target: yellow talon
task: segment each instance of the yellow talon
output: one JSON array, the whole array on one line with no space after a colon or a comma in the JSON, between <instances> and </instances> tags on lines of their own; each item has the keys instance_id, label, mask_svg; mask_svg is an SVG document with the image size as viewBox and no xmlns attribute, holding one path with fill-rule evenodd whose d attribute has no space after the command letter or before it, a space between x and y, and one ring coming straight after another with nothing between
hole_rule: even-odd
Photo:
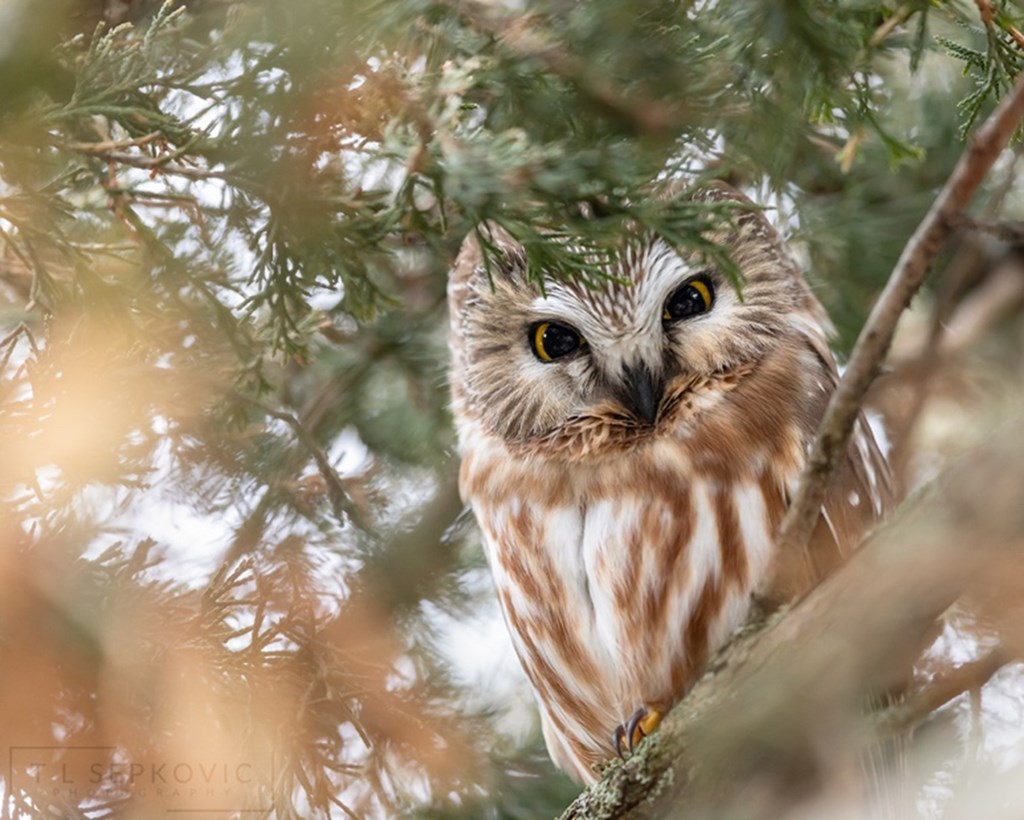
<instances>
[{"instance_id":1,"label":"yellow talon","mask_svg":"<svg viewBox=\"0 0 1024 820\"><path fill-rule=\"evenodd\" d=\"M631 753L642 740L653 732L659 725L663 716L662 711L649 707L640 707L625 724L617 727L613 738L616 751L619 756L623 758L623 745L625 745Z\"/></svg>"},{"instance_id":2,"label":"yellow talon","mask_svg":"<svg viewBox=\"0 0 1024 820\"><path fill-rule=\"evenodd\" d=\"M637 721L634 732L640 732L640 737L633 741L635 746L641 739L649 735L659 726L663 716L662 712L652 709L647 709L645 715Z\"/></svg>"}]
</instances>

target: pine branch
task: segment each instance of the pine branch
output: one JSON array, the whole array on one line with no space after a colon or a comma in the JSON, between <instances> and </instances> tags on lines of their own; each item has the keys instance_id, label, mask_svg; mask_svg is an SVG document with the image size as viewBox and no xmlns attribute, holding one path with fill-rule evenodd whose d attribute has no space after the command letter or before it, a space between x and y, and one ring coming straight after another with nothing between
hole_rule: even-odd
<instances>
[{"instance_id":1,"label":"pine branch","mask_svg":"<svg viewBox=\"0 0 1024 820\"><path fill-rule=\"evenodd\" d=\"M974 0L983 22L987 28L991 28L994 22L995 13L989 0ZM1018 29L1010 23L1006 23L999 26L1008 33L1018 47L1024 50L1024 34Z\"/></svg>"},{"instance_id":2,"label":"pine branch","mask_svg":"<svg viewBox=\"0 0 1024 820\"><path fill-rule=\"evenodd\" d=\"M955 228L957 221L988 172L1024 118L1024 78L1020 78L1014 89L971 138L955 169L922 222L909 241L863 329L853 350L849 363L825 412L793 502L779 530L779 550L792 554L804 551L817 521L829 482L844 453L867 391L879 372L893 339L898 320L923 282L937 253Z\"/></svg>"},{"instance_id":3,"label":"pine branch","mask_svg":"<svg viewBox=\"0 0 1024 820\"><path fill-rule=\"evenodd\" d=\"M582 95L608 116L626 125L633 132L651 137L671 137L687 120L688 110L681 105L669 106L656 100L645 98L635 92L627 94L613 84L595 75L595 67L570 54L557 43L550 40L539 30L536 20L528 15L507 19L496 17L493 4L471 2L457 4L477 29L495 36L503 46L519 57L536 60L549 71L573 84Z\"/></svg>"}]
</instances>

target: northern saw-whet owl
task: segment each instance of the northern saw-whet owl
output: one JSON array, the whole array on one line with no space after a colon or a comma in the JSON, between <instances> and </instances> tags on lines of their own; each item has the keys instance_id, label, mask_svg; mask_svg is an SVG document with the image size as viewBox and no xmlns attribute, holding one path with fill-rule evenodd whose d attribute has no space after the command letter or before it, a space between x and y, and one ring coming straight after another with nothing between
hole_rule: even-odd
<instances>
[{"instance_id":1,"label":"northern saw-whet owl","mask_svg":"<svg viewBox=\"0 0 1024 820\"><path fill-rule=\"evenodd\" d=\"M806 459L810 442L838 377L828 342L830 322L777 232L758 211L744 206L730 226L707 238L725 247L743 277L741 290L700 256L649 234L627 236L598 287L552 279L540 287L526 278L524 251L506 232L489 224L480 226L501 253L486 264L474 234L467 239L449 277L450 382L461 456L460 491L476 515L504 619L539 704L547 747L556 764L580 782L596 781L594 766L648 734L702 672L708 659L746 619L755 596L786 567L802 568L780 585L796 593L827 572L889 505L891 492L886 464L863 417L832 484L806 562L777 554L775 535ZM738 192L714 185L695 196L750 205Z\"/></svg>"}]
</instances>

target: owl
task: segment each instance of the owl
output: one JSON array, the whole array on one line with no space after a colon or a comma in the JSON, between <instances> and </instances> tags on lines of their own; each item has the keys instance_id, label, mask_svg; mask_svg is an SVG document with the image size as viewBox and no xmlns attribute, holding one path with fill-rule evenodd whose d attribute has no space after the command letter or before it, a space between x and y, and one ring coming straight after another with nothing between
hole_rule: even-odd
<instances>
[{"instance_id":1,"label":"owl","mask_svg":"<svg viewBox=\"0 0 1024 820\"><path fill-rule=\"evenodd\" d=\"M818 423L838 377L829 345L830 322L776 230L734 190L718 185L696 193L699 198L736 201L740 208L731 223L708 238L726 249L741 273L741 289L703 256L639 231L625 236L597 285L552 279L540 285L527 279L525 252L507 232L489 223L479 227L493 250L486 264L475 232L466 241L449 276L450 383L461 458L460 492L476 514L499 603L515 649L539 703L545 741L554 763L580 782L595 782L595 766L639 742L700 675L708 659L739 628L769 581L796 595L832 568L889 506L891 491L886 464L864 418L859 419L845 459L833 480L806 560L778 554L775 536L799 477Z\"/></svg>"}]
</instances>

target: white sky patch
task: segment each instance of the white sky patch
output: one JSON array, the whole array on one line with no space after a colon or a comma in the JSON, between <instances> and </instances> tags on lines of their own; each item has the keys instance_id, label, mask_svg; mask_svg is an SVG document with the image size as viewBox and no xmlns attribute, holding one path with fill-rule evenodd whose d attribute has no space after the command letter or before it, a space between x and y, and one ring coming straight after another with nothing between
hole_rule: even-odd
<instances>
[{"instance_id":1,"label":"white sky patch","mask_svg":"<svg viewBox=\"0 0 1024 820\"><path fill-rule=\"evenodd\" d=\"M316 288L311 291L307 298L307 302L313 310L329 311L337 307L341 302L344 297L344 289Z\"/></svg>"},{"instance_id":2,"label":"white sky patch","mask_svg":"<svg viewBox=\"0 0 1024 820\"><path fill-rule=\"evenodd\" d=\"M136 497L127 517L134 531L154 538L163 548L165 559L153 569L159 574L167 573L173 580L195 588L203 586L218 566L242 519L236 510L225 510L216 517L197 513L190 502L176 502L156 493L142 493Z\"/></svg>"},{"instance_id":3,"label":"white sky patch","mask_svg":"<svg viewBox=\"0 0 1024 820\"><path fill-rule=\"evenodd\" d=\"M126 552L130 552L138 541L148 537L156 541L161 559L150 571L156 576L197 588L205 584L216 569L242 519L238 510L230 509L218 512L215 516L197 512L192 498L175 499L159 488L174 486L173 461L168 440L164 439L156 448L153 458L156 468L145 476L147 490L127 490L129 503L124 503L124 492L103 486L86 487L77 503L87 509L87 514L105 522L102 531L83 553L85 558L94 559L118 540L125 541ZM167 419L156 415L151 422L151 429L159 435L167 432Z\"/></svg>"},{"instance_id":4,"label":"white sky patch","mask_svg":"<svg viewBox=\"0 0 1024 820\"><path fill-rule=\"evenodd\" d=\"M372 460L372 455L354 427L348 427L341 431L330 445L327 455L335 470L342 477L348 477L360 474L369 466Z\"/></svg>"}]
</instances>

